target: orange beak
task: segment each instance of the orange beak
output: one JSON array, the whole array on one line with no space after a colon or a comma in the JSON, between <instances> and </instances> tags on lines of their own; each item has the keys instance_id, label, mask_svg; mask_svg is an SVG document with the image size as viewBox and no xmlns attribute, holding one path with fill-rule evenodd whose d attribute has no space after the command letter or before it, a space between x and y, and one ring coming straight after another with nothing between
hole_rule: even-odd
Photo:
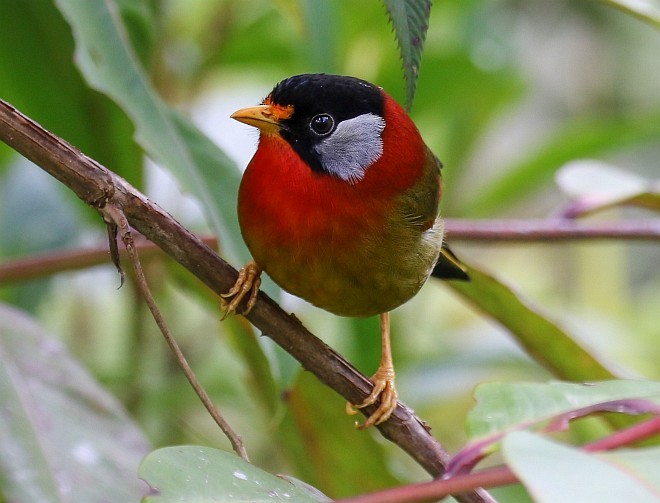
<instances>
[{"instance_id":1,"label":"orange beak","mask_svg":"<svg viewBox=\"0 0 660 503\"><path fill-rule=\"evenodd\" d=\"M241 109L233 113L230 117L244 123L258 128L262 131L267 132L271 131L273 132L279 129L279 122L290 117L293 112L293 106L288 106L284 107L276 105L265 104Z\"/></svg>"}]
</instances>

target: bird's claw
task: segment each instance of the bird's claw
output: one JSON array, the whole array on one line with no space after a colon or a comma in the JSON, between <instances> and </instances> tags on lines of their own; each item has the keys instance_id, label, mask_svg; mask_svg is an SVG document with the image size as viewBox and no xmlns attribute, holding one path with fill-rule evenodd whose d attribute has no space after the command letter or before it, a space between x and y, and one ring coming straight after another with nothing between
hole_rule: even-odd
<instances>
[{"instance_id":1,"label":"bird's claw","mask_svg":"<svg viewBox=\"0 0 660 503\"><path fill-rule=\"evenodd\" d=\"M394 383L395 374L393 368L379 368L371 379L374 386L370 394L361 404L355 405L349 402L345 405L347 414L352 415L357 413L359 409L372 405L380 398L380 404L374 413L371 414L363 424L356 423L357 429L365 429L380 424L389 419L397 406L398 395Z\"/></svg>"},{"instance_id":2,"label":"bird's claw","mask_svg":"<svg viewBox=\"0 0 660 503\"><path fill-rule=\"evenodd\" d=\"M239 275L233 287L227 292L221 295L221 309L225 312L221 319L223 320L232 313L236 313L236 310L245 297L249 294L246 307L242 314L247 315L255 305L261 282L260 276L261 272L261 268L252 260L239 270Z\"/></svg>"}]
</instances>

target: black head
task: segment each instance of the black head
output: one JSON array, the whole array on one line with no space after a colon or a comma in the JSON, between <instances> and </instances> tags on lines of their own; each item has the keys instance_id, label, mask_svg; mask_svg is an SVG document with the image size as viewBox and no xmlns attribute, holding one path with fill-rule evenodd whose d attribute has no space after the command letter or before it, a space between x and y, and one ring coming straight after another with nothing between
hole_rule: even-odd
<instances>
[{"instance_id":1,"label":"black head","mask_svg":"<svg viewBox=\"0 0 660 503\"><path fill-rule=\"evenodd\" d=\"M385 126L383 115L384 99L381 90L369 82L352 77L322 74L304 74L289 78L277 84L264 102L272 105L291 106L294 113L280 121L280 135L286 139L312 170L355 182L363 177L366 169L382 154L382 144L381 133Z\"/></svg>"}]
</instances>

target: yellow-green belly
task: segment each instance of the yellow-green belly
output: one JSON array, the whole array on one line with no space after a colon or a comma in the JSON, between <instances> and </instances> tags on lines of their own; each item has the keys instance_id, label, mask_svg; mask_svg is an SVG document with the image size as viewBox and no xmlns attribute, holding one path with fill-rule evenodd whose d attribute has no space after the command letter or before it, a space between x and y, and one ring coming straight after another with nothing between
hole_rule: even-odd
<instances>
[{"instance_id":1,"label":"yellow-green belly","mask_svg":"<svg viewBox=\"0 0 660 503\"><path fill-rule=\"evenodd\" d=\"M337 315L348 316L369 316L389 311L401 305L415 295L426 281L438 257L442 236L442 222L438 219L433 227L423 232L411 227L385 230L380 234L338 245L328 242L313 241L313 246L304 246L293 248L274 245L267 248L248 244L255 260L273 280L285 290Z\"/></svg>"}]
</instances>

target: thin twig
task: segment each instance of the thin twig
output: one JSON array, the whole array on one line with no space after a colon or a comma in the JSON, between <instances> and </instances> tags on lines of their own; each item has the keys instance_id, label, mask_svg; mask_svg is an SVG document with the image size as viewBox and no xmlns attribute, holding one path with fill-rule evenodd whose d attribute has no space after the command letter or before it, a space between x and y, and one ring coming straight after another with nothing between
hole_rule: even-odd
<instances>
[{"instance_id":1,"label":"thin twig","mask_svg":"<svg viewBox=\"0 0 660 503\"><path fill-rule=\"evenodd\" d=\"M110 257L108 245L64 250L59 250L6 260L0 264L0 284L30 280L67 271L81 270L100 265L107 265ZM140 253L142 259L160 256L164 258L166 256L162 249L153 243L137 235L134 239L134 246ZM201 240L210 247L215 249L217 245L217 238L210 236L200 236ZM128 253L124 250L120 250L120 256L125 259Z\"/></svg>"},{"instance_id":2,"label":"thin twig","mask_svg":"<svg viewBox=\"0 0 660 503\"><path fill-rule=\"evenodd\" d=\"M229 440L234 451L249 463L249 458L241 437L231 427L221 414L197 378L173 336L160 311L150 290L140 262L138 254L135 248L128 221L122 210L112 204L108 204L101 210L107 222L111 222L118 227L121 238L129 255L129 259L136 277L137 286L151 312L156 323L190 384L211 416Z\"/></svg>"},{"instance_id":3,"label":"thin twig","mask_svg":"<svg viewBox=\"0 0 660 503\"><path fill-rule=\"evenodd\" d=\"M470 220L449 218L444 220L448 240L454 242L459 241L472 242L487 241L491 244L512 242L543 243L601 239L618 239L655 241L660 240L660 219L628 220L597 222L578 221L562 218L525 220L508 219ZM0 284L15 281L21 281L68 270L75 270L107 263L108 251L106 246L71 250L49 252L45 254L5 261L0 264ZM136 242L136 246L143 252L150 254L159 253L161 248L146 240ZM217 247L217 240L214 236L204 235L198 237L205 243L213 248Z\"/></svg>"},{"instance_id":4,"label":"thin twig","mask_svg":"<svg viewBox=\"0 0 660 503\"><path fill-rule=\"evenodd\" d=\"M445 220L445 228L450 241L454 241L523 242L541 241L545 242L593 239L618 239L660 241L660 219L640 219L636 220L596 221L587 222L564 218L550 218L548 219L534 219L518 220L514 219L498 220L481 220L449 219Z\"/></svg>"},{"instance_id":5,"label":"thin twig","mask_svg":"<svg viewBox=\"0 0 660 503\"><path fill-rule=\"evenodd\" d=\"M74 191L81 200L100 212L110 202L122 208L130 224L191 272L218 294L228 291L236 281L237 271L215 254L212 250L160 208L121 178L58 137L47 131L4 101L0 100L0 139ZM288 352L321 381L352 403L361 403L370 393L372 386L368 378L360 373L343 358L310 332L294 317L285 312L265 294L260 293L256 305L247 317L249 321ZM392 418L378 426L383 436L396 444L433 476L441 476L450 455L431 434L423 421L400 402ZM481 489L455 496L460 502L481 503L494 501L490 495ZM366 407L363 412L371 414L374 407Z\"/></svg>"}]
</instances>

